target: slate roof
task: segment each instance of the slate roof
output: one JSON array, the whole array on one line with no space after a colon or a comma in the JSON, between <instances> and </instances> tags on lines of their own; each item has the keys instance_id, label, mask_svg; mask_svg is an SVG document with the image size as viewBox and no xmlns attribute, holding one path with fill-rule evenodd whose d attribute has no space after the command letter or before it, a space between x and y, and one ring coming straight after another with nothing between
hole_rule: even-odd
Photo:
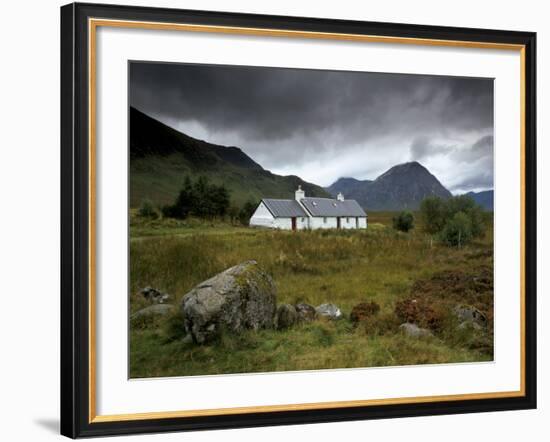
<instances>
[{"instance_id":1,"label":"slate roof","mask_svg":"<svg viewBox=\"0 0 550 442\"><path fill-rule=\"evenodd\" d=\"M278 217L307 217L308 215L296 200L270 199L261 199L273 216Z\"/></svg>"},{"instance_id":2,"label":"slate roof","mask_svg":"<svg viewBox=\"0 0 550 442\"><path fill-rule=\"evenodd\" d=\"M300 200L300 201L313 216L332 217L337 216L366 217L366 213L355 200L350 200L340 201L335 199L306 197Z\"/></svg>"},{"instance_id":3,"label":"slate roof","mask_svg":"<svg viewBox=\"0 0 550 442\"><path fill-rule=\"evenodd\" d=\"M310 197L299 200L312 216L321 217L334 217L338 216L342 217L366 217L367 215L355 200L350 200L340 201L335 199L323 198L317 198ZM307 217L308 215L301 205L296 200L276 199L262 199L263 202L274 217Z\"/></svg>"}]
</instances>

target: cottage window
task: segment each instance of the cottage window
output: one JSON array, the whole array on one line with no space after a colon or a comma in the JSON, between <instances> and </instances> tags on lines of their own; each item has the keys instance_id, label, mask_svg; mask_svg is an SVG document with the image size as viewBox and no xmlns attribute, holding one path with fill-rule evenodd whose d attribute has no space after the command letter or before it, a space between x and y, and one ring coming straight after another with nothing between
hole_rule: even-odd
<instances>
[{"instance_id":1,"label":"cottage window","mask_svg":"<svg viewBox=\"0 0 550 442\"><path fill-rule=\"evenodd\" d=\"M346 223L349 223L349 217L346 217Z\"/></svg>"},{"instance_id":2,"label":"cottage window","mask_svg":"<svg viewBox=\"0 0 550 442\"><path fill-rule=\"evenodd\" d=\"M305 222L305 218L302 217L301 220L302 223Z\"/></svg>"},{"instance_id":3,"label":"cottage window","mask_svg":"<svg viewBox=\"0 0 550 442\"><path fill-rule=\"evenodd\" d=\"M323 223L326 224L327 222L327 218L325 217L323 217Z\"/></svg>"}]
</instances>

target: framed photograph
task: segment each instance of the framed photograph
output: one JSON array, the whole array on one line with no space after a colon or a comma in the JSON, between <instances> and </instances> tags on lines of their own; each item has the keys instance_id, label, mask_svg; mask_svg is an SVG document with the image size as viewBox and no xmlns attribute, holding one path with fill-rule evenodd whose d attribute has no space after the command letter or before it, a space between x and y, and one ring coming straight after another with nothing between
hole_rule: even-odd
<instances>
[{"instance_id":1,"label":"framed photograph","mask_svg":"<svg viewBox=\"0 0 550 442\"><path fill-rule=\"evenodd\" d=\"M89 4L72 4L61 7L61 434L71 437L260 426L536 408L536 248L535 33Z\"/></svg>"}]
</instances>

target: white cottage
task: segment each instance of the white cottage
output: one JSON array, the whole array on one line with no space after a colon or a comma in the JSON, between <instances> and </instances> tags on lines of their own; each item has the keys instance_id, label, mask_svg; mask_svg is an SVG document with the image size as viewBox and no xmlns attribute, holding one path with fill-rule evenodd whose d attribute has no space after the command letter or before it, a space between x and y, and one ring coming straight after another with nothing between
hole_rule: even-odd
<instances>
[{"instance_id":1,"label":"white cottage","mask_svg":"<svg viewBox=\"0 0 550 442\"><path fill-rule=\"evenodd\" d=\"M346 229L367 228L367 214L355 200L345 200L343 195L339 193L336 199L307 197L300 185L295 193L295 200L271 199L262 199L259 205L250 220L250 226L263 227L291 230L334 228L335 229Z\"/></svg>"}]
</instances>

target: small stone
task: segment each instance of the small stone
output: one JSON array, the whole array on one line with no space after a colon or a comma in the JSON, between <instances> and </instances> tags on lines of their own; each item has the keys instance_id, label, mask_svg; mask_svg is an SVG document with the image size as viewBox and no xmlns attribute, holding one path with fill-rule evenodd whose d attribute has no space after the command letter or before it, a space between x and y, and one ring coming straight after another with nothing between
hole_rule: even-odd
<instances>
[{"instance_id":1,"label":"small stone","mask_svg":"<svg viewBox=\"0 0 550 442\"><path fill-rule=\"evenodd\" d=\"M156 289L151 287L145 287L139 292L145 299L154 304L163 304L167 302L171 297L169 294L163 293Z\"/></svg>"},{"instance_id":2,"label":"small stone","mask_svg":"<svg viewBox=\"0 0 550 442\"><path fill-rule=\"evenodd\" d=\"M315 308L317 315L328 319L335 320L342 318L342 313L340 309L336 305L328 303L324 303Z\"/></svg>"},{"instance_id":3,"label":"small stone","mask_svg":"<svg viewBox=\"0 0 550 442\"><path fill-rule=\"evenodd\" d=\"M432 336L432 334L428 329L424 329L417 326L416 324L412 323L404 323L399 326L399 327L407 336L414 337L423 337Z\"/></svg>"},{"instance_id":4,"label":"small stone","mask_svg":"<svg viewBox=\"0 0 550 442\"><path fill-rule=\"evenodd\" d=\"M283 304L278 307L276 314L276 328L280 330L288 328L294 325L298 320L298 315L295 307L289 304Z\"/></svg>"},{"instance_id":5,"label":"small stone","mask_svg":"<svg viewBox=\"0 0 550 442\"><path fill-rule=\"evenodd\" d=\"M295 305L296 314L297 312L298 321L310 322L316 319L317 314L315 309L313 306L306 303L299 303Z\"/></svg>"},{"instance_id":6,"label":"small stone","mask_svg":"<svg viewBox=\"0 0 550 442\"><path fill-rule=\"evenodd\" d=\"M485 314L475 307L467 305L457 305L453 310L456 317L461 321L461 325L464 323L469 323L475 328L486 328L488 323L487 318Z\"/></svg>"}]
</instances>

